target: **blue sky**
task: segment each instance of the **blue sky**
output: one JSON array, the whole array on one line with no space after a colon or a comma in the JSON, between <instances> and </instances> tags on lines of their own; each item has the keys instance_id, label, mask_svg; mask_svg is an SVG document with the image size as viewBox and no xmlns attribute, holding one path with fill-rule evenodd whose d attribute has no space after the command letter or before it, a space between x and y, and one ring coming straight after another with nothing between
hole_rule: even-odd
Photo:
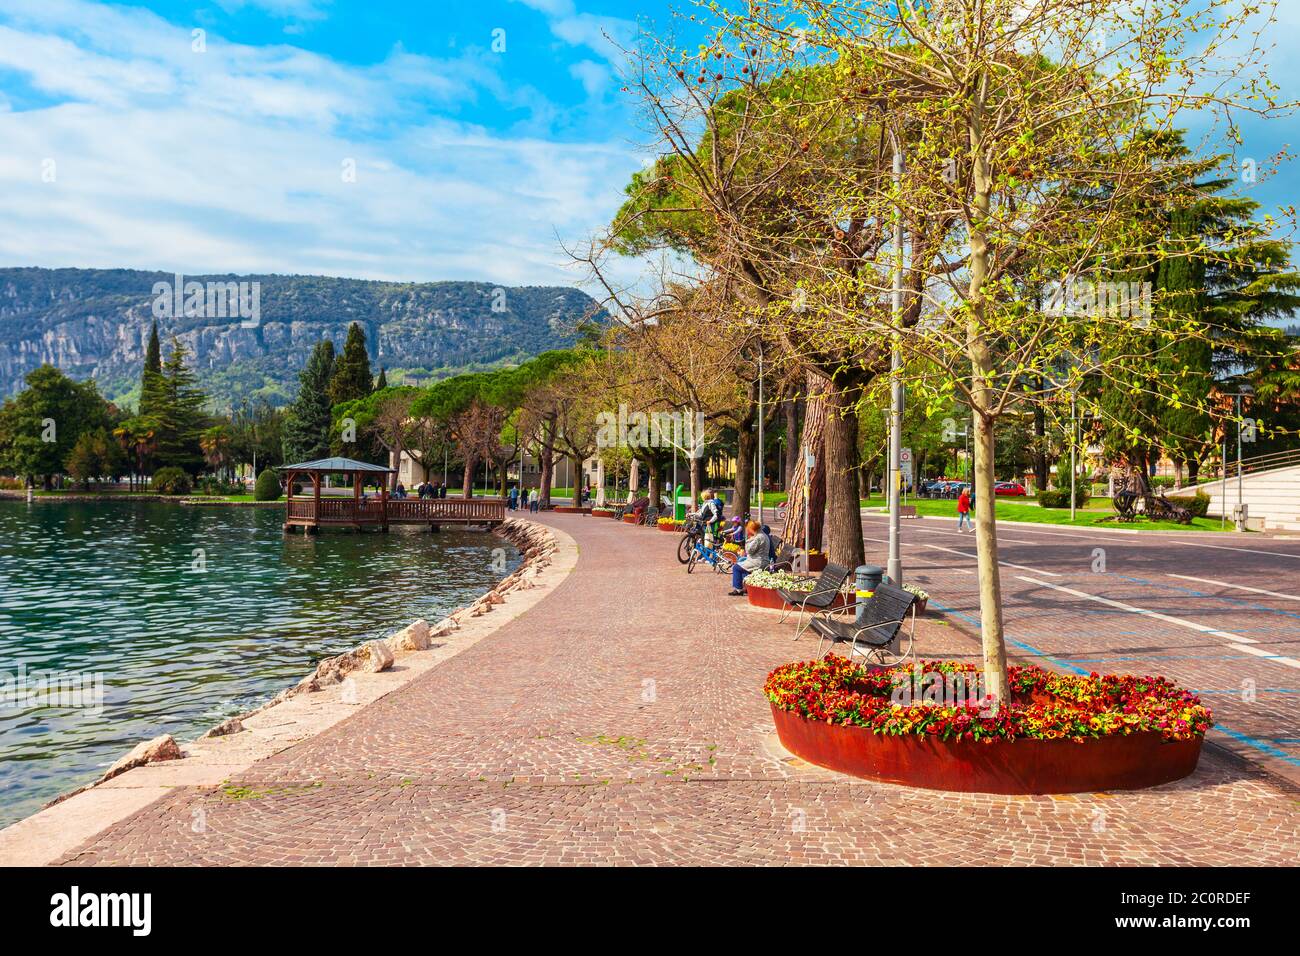
<instances>
[{"instance_id":1,"label":"blue sky","mask_svg":"<svg viewBox=\"0 0 1300 956\"><path fill-rule=\"evenodd\" d=\"M641 134L614 70L620 53L607 36L626 41L636 34L636 5L608 0L464 0L409 3L392 0L220 0L200 4L168 0L118 5L72 0L4 0L0 7L0 161L0 264L130 267L209 271L297 272L411 280L470 278L514 284L573 282L561 244L577 242L607 221L630 174L642 161Z\"/></svg>"},{"instance_id":2,"label":"blue sky","mask_svg":"<svg viewBox=\"0 0 1300 956\"><path fill-rule=\"evenodd\" d=\"M117 4L70 0L4 0L0 7L0 143L0 265L156 268L189 272L294 272L408 280L466 278L513 284L568 284L581 278L562 250L600 228L617 207L627 177L644 161L646 136L617 77L618 41L631 41L639 22L663 28L672 22L669 0L215 0L199 3L170 0ZM1292 201L1296 166L1269 177L1268 158L1300 135L1300 118L1247 125L1241 155L1255 157L1265 175L1245 190L1271 209ZM1274 79L1293 97L1300 83L1300 0L1283 0L1275 29Z\"/></svg>"}]
</instances>

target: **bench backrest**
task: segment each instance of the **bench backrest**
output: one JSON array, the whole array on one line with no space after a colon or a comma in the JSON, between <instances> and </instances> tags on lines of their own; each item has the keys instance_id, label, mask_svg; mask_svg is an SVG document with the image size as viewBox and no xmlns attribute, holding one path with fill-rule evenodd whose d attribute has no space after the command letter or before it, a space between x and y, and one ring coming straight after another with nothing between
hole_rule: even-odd
<instances>
[{"instance_id":1,"label":"bench backrest","mask_svg":"<svg viewBox=\"0 0 1300 956\"><path fill-rule=\"evenodd\" d=\"M833 589L838 590L844 586L852 575L852 571L848 567L832 563L828 563L819 576L814 591L820 591Z\"/></svg>"},{"instance_id":2,"label":"bench backrest","mask_svg":"<svg viewBox=\"0 0 1300 956\"><path fill-rule=\"evenodd\" d=\"M895 624L894 628L880 627L874 628L873 642L897 631L897 626L901 626L916 600L916 595L904 589L883 581L875 589L871 598L864 607L864 625Z\"/></svg>"}]
</instances>

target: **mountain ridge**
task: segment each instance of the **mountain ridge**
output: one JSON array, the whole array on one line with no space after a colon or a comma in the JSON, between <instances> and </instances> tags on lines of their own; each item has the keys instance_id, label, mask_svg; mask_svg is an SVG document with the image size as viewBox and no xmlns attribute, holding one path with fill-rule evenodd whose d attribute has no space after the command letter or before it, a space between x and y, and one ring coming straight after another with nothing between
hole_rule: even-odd
<instances>
[{"instance_id":1,"label":"mountain ridge","mask_svg":"<svg viewBox=\"0 0 1300 956\"><path fill-rule=\"evenodd\" d=\"M217 405L225 408L256 397L282 404L294 395L297 377L314 343L328 337L341 347L350 323L359 322L365 331L373 366L389 368L389 380L419 383L462 371L513 364L545 350L573 345L584 322L605 320L596 302L578 288L551 286L514 287L457 280L421 283L304 275L250 274L184 275L185 283L258 283L260 312L255 323L221 310L169 316L171 301L158 305L160 283L170 290L176 278L172 273L146 270L0 267L0 398L20 390L24 374L47 362L77 379L94 379L107 398L130 405L134 398L151 324L157 319L166 354L173 334L190 350L190 363Z\"/></svg>"}]
</instances>

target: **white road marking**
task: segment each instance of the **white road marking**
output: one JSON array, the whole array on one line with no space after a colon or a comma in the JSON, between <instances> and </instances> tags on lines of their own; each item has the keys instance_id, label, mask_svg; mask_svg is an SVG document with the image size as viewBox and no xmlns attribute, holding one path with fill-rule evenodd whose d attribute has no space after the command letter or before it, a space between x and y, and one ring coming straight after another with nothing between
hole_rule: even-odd
<instances>
[{"instance_id":1,"label":"white road marking","mask_svg":"<svg viewBox=\"0 0 1300 956\"><path fill-rule=\"evenodd\" d=\"M1300 669L1300 662L1294 659L1273 654L1265 650L1255 647L1250 647L1238 644L1230 644L1228 647L1253 655L1279 663L1292 668Z\"/></svg>"},{"instance_id":2,"label":"white road marking","mask_svg":"<svg viewBox=\"0 0 1300 956\"><path fill-rule=\"evenodd\" d=\"M1220 546L1188 541L1172 541L1175 544L1207 548L1265 555L1273 557L1282 557L1294 559L1300 559L1300 554L1294 554L1283 552L1225 546L1219 545Z\"/></svg>"},{"instance_id":3,"label":"white road marking","mask_svg":"<svg viewBox=\"0 0 1300 956\"><path fill-rule=\"evenodd\" d=\"M1216 629L1190 621L1077 590L1023 576L1018 576L1019 580L1046 587L1133 613L1161 620L1165 622L1214 636L1227 638L1236 643L1243 644L1258 644L1255 640Z\"/></svg>"},{"instance_id":4,"label":"white road marking","mask_svg":"<svg viewBox=\"0 0 1300 956\"><path fill-rule=\"evenodd\" d=\"M1002 561L998 561L999 564L1007 567L1039 573L1055 577L1061 576L1060 574L1036 568L1031 568L1008 562ZM978 559L978 555L936 545L928 544L923 544L922 547L948 552L970 558Z\"/></svg>"},{"instance_id":5,"label":"white road marking","mask_svg":"<svg viewBox=\"0 0 1300 956\"><path fill-rule=\"evenodd\" d=\"M1176 578L1224 587L1265 595L1293 601L1300 601L1300 596L1293 595L1216 580L1170 573L1168 576Z\"/></svg>"}]
</instances>

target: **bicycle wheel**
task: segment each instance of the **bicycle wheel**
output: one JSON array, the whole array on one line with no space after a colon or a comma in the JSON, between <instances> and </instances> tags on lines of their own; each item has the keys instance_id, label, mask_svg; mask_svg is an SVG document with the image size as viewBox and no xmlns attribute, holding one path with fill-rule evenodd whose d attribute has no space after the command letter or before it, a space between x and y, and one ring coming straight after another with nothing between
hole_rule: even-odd
<instances>
[{"instance_id":1,"label":"bicycle wheel","mask_svg":"<svg viewBox=\"0 0 1300 956\"><path fill-rule=\"evenodd\" d=\"M680 539L677 551L677 558L680 563L685 564L688 562L690 554L694 551L693 543L693 539L688 533Z\"/></svg>"},{"instance_id":2,"label":"bicycle wheel","mask_svg":"<svg viewBox=\"0 0 1300 956\"><path fill-rule=\"evenodd\" d=\"M686 569L688 574L693 573L694 568L698 560L698 552L693 546L690 550L686 563Z\"/></svg>"}]
</instances>

